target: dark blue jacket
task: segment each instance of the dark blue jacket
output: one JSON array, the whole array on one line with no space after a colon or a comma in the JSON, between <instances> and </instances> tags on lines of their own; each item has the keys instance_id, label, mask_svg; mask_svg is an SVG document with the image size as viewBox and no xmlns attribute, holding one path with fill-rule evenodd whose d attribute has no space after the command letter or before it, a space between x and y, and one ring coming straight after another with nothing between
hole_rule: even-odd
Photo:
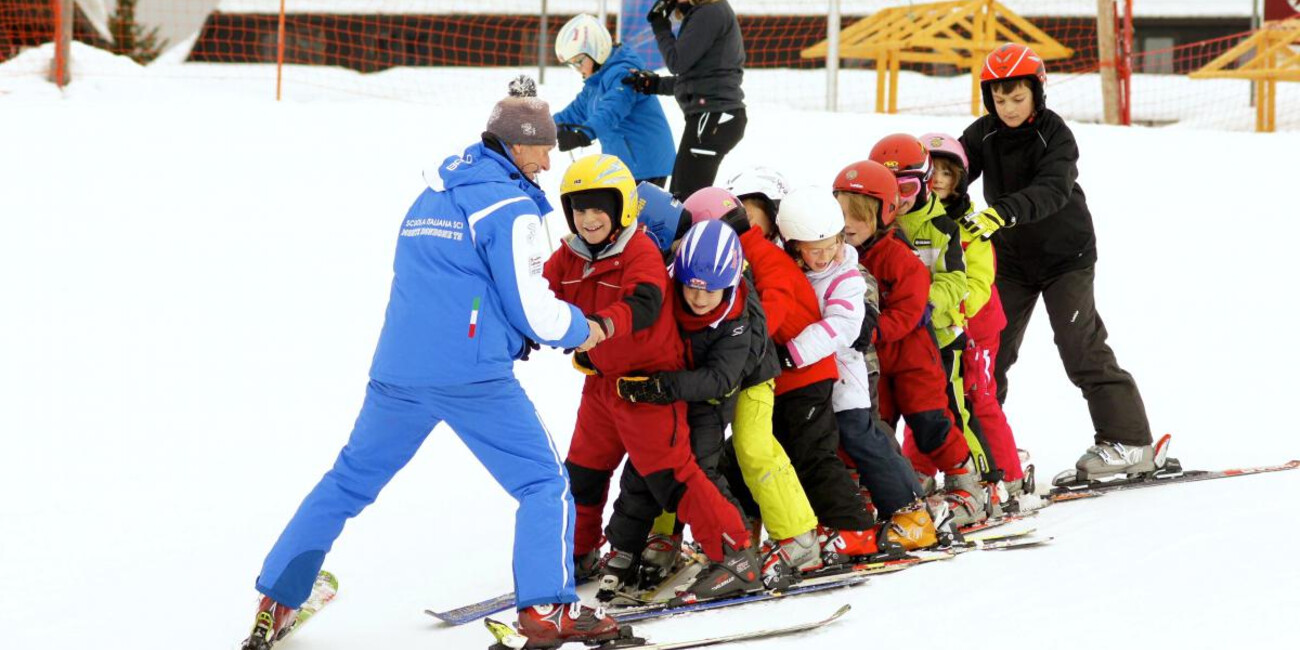
<instances>
[{"instance_id":1,"label":"dark blue jacket","mask_svg":"<svg viewBox=\"0 0 1300 650\"><path fill-rule=\"evenodd\" d=\"M602 153L616 156L625 163L637 181L670 176L673 168L676 152L670 128L658 98L636 92L621 81L634 69L644 69L645 65L631 48L616 45L603 65L585 80L583 88L575 99L554 117L556 124L574 124L582 126L596 139L600 141Z\"/></svg>"},{"instance_id":2,"label":"dark blue jacket","mask_svg":"<svg viewBox=\"0 0 1300 650\"><path fill-rule=\"evenodd\" d=\"M585 341L590 329L581 310L556 298L541 273L548 254L541 217L552 209L540 188L526 178L508 157L476 142L461 155L446 158L439 170L442 188L426 188L411 207L400 229L394 261L394 275L384 325L371 366L370 378L386 383L413 386L464 384L513 375L513 361L525 350L525 337L556 347L573 348Z\"/></svg>"}]
</instances>

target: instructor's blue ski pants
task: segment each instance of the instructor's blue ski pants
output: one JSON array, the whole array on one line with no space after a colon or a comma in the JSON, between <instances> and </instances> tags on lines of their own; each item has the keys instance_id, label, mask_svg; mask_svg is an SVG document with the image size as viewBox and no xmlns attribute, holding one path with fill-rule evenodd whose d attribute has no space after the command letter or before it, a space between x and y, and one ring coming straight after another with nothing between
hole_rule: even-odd
<instances>
[{"instance_id":1,"label":"instructor's blue ski pants","mask_svg":"<svg viewBox=\"0 0 1300 650\"><path fill-rule=\"evenodd\" d=\"M519 609L536 604L577 601L573 571L573 542L575 513L567 472L555 446L527 395L514 376L465 385L429 387L405 387L369 381L365 400L349 440L333 466L307 496L265 560L256 585L258 591L287 606L298 608L307 598L324 558L347 521L361 512L400 469L407 464L436 425L444 420L492 475L519 503L516 515L514 553L514 581Z\"/></svg>"}]
</instances>

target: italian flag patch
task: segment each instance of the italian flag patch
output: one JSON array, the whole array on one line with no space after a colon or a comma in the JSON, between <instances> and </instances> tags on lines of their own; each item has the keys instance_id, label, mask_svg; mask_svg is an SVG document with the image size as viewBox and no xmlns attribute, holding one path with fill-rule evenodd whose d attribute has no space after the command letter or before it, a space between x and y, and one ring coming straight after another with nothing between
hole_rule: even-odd
<instances>
[{"instance_id":1,"label":"italian flag patch","mask_svg":"<svg viewBox=\"0 0 1300 650\"><path fill-rule=\"evenodd\" d=\"M480 297L475 297L472 304L472 309L470 317L468 336L470 338L474 338L476 333L477 321L480 309Z\"/></svg>"}]
</instances>

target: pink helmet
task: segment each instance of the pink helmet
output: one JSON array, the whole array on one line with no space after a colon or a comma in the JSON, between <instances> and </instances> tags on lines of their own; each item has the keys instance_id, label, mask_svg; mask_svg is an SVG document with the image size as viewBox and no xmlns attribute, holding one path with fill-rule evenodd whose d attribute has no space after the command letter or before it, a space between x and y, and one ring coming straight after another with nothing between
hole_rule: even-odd
<instances>
[{"instance_id":1,"label":"pink helmet","mask_svg":"<svg viewBox=\"0 0 1300 650\"><path fill-rule=\"evenodd\" d=\"M945 156L960 163L962 170L968 170L968 159L964 148L958 140L950 135L942 133L928 133L919 137L920 142L930 151L932 157L938 156L943 157Z\"/></svg>"},{"instance_id":2,"label":"pink helmet","mask_svg":"<svg viewBox=\"0 0 1300 650\"><path fill-rule=\"evenodd\" d=\"M689 196L683 203L683 208L690 213L693 224L701 221L721 219L726 215L736 210L744 210L742 203L731 192L719 187L706 187L698 190Z\"/></svg>"}]
</instances>

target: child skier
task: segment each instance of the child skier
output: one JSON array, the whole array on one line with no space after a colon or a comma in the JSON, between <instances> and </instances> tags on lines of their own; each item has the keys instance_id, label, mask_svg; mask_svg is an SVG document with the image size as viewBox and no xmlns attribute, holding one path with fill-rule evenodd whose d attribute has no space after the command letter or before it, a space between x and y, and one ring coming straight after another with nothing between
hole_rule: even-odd
<instances>
[{"instance_id":1,"label":"child skier","mask_svg":"<svg viewBox=\"0 0 1300 650\"><path fill-rule=\"evenodd\" d=\"M982 177L987 209L967 215L961 223L974 235L992 239L1000 265L996 281L1007 320L995 365L998 400L1005 403L1008 370L1015 364L1031 314L1041 294L1067 375L1087 400L1095 431L1094 442L1075 463L1079 478L1090 479L1155 470L1155 456L1144 404L1133 377L1121 368L1106 341L1107 331L1096 308L1093 288L1097 255L1092 218L1077 178L1078 144L1066 123L1045 105L1046 70L1042 60L1027 46L1008 43L989 54L981 71L982 98L989 114L974 121L959 138L968 156L970 182Z\"/></svg>"},{"instance_id":2,"label":"child skier","mask_svg":"<svg viewBox=\"0 0 1300 650\"><path fill-rule=\"evenodd\" d=\"M743 272L751 348L735 402L732 435L726 444L723 469L730 486L742 485L744 489L733 489L732 494L741 503L744 512L759 520L773 539L815 538L816 516L789 457L773 434L774 378L781 372L774 344L771 339L765 314L750 271ZM666 252L673 247L692 220L692 214L660 187L643 184L639 187L644 220L648 232ZM656 532L642 557L643 564L654 564L666 570L676 558L677 540L670 538L671 530L660 530L661 522L656 522ZM781 586L769 572L767 587ZM751 535L756 538L759 526L753 524Z\"/></svg>"},{"instance_id":3,"label":"child skier","mask_svg":"<svg viewBox=\"0 0 1300 650\"><path fill-rule=\"evenodd\" d=\"M578 159L566 172L561 188L561 202L571 233L546 263L543 273L558 296L584 310L604 333L603 344L587 353L575 352L573 364L587 375L567 461L576 509L575 552L581 557L596 552L600 543L600 524L611 475L626 454L629 461L622 474L619 504L605 532L612 546L601 565L602 589L613 591L633 582L639 571L637 564L656 516L663 511L677 512L713 563L679 597L684 601L719 597L760 587L759 566L740 512L720 492L692 458L685 409L677 404L634 403L617 398L618 378L682 370L685 351L670 309L663 305L670 283L658 249L636 226L636 184L627 168L614 156L594 155Z\"/></svg>"},{"instance_id":4,"label":"child skier","mask_svg":"<svg viewBox=\"0 0 1300 650\"><path fill-rule=\"evenodd\" d=\"M875 339L881 365L879 392L881 417L892 426L901 414L910 429L904 436L914 438L913 444L931 463L945 473L944 502L953 516L952 524L959 526L982 520L984 509L983 491L964 435L953 420L946 395L947 381L935 339L925 320L931 283L929 271L896 226L898 181L885 166L870 160L850 164L838 174L833 187L844 216L846 241L858 250L861 262L879 283L881 306ZM940 513L934 518L942 526L947 513Z\"/></svg>"},{"instance_id":5,"label":"child skier","mask_svg":"<svg viewBox=\"0 0 1300 650\"><path fill-rule=\"evenodd\" d=\"M1010 503L1020 503L1024 493L1025 475L1013 433L997 400L993 366L999 346L999 335L1006 323L996 285L996 259L991 242L961 229L961 241L965 256L969 291L964 304L967 342L961 360L964 387L973 412L989 445L995 464L1003 473L1002 480ZM920 137L930 152L935 169L930 188L943 205L949 217L956 221L974 212L973 204L968 193L968 176L965 150L957 139L947 134L931 133Z\"/></svg>"},{"instance_id":6,"label":"child skier","mask_svg":"<svg viewBox=\"0 0 1300 650\"><path fill-rule=\"evenodd\" d=\"M737 198L725 190L715 187L701 189L686 200L684 206L696 220L721 219L739 233L745 256L750 265L783 370L776 380L772 430L790 457L822 529L816 540L808 533L791 538L776 538L763 545L765 581L777 583L793 579L800 572L881 552L870 516L848 471L838 457L839 437L831 402L834 383L838 376L834 360L828 357L800 367L788 345L793 337L822 318L815 292L792 259L764 237L761 230L750 228L748 216Z\"/></svg>"},{"instance_id":7,"label":"child skier","mask_svg":"<svg viewBox=\"0 0 1300 650\"><path fill-rule=\"evenodd\" d=\"M853 345L863 329L867 283L859 266L857 251L843 240L845 224L840 205L831 192L816 188L803 188L790 193L782 203L777 224L787 251L804 271L820 302L822 319L805 328L786 345L800 367L833 355L840 376L833 389L832 403L842 445L858 469L861 482L870 491L874 504L883 517L891 519L902 510L898 523L885 528L903 547L917 548L935 541L934 525L920 500L921 490L910 465L897 450L897 444L876 427L871 408L868 368L863 352Z\"/></svg>"}]
</instances>

